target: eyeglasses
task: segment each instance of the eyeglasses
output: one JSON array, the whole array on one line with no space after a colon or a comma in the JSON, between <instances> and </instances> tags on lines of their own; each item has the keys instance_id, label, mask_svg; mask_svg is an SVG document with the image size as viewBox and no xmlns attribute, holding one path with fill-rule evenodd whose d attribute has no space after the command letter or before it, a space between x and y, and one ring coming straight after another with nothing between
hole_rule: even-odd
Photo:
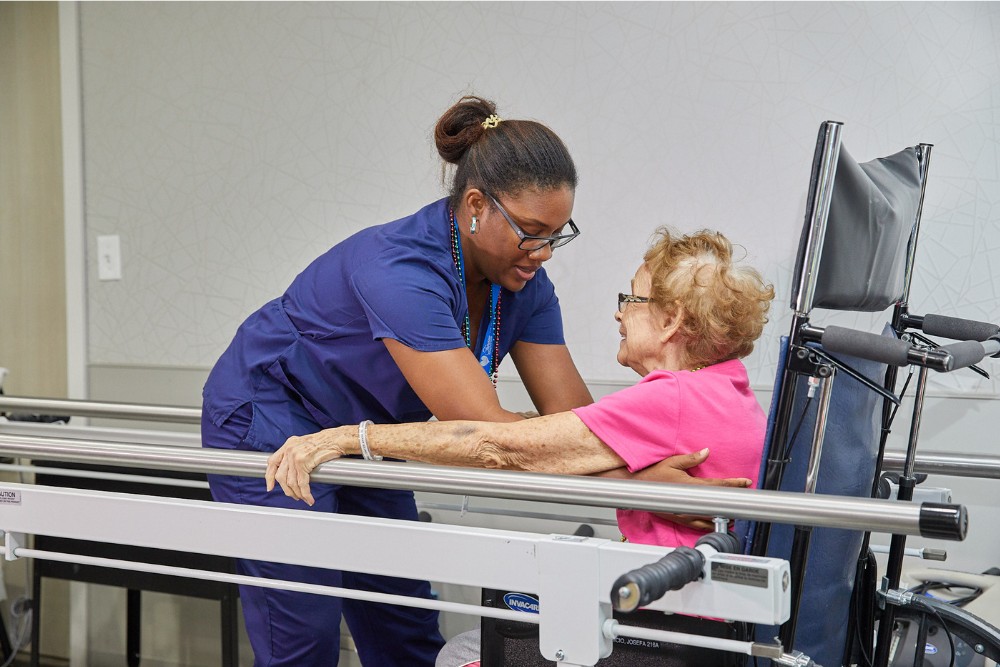
<instances>
[{"instance_id":1,"label":"eyeglasses","mask_svg":"<svg viewBox=\"0 0 1000 667\"><path fill-rule=\"evenodd\" d=\"M626 304L631 303L648 303L652 300L647 297L636 296L631 294L619 293L618 296L618 311L623 314L625 311Z\"/></svg>"},{"instance_id":2,"label":"eyeglasses","mask_svg":"<svg viewBox=\"0 0 1000 667\"><path fill-rule=\"evenodd\" d=\"M487 192L483 192L494 204L511 227L520 240L518 245L519 249L531 252L539 250L548 245L553 249L560 247L570 242L581 233L571 219L567 223L571 230L571 234L563 234L547 237L537 236L526 234L515 222L496 198Z\"/></svg>"}]
</instances>

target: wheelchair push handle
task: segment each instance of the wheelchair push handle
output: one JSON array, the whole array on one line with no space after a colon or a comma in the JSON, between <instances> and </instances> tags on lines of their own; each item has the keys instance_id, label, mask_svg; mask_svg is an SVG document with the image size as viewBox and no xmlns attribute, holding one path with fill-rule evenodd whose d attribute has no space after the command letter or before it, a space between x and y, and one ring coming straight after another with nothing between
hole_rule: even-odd
<instances>
[{"instance_id":1,"label":"wheelchair push handle","mask_svg":"<svg viewBox=\"0 0 1000 667\"><path fill-rule=\"evenodd\" d=\"M962 341L985 341L1000 334L1000 325L933 314L926 314L918 323L924 334Z\"/></svg>"},{"instance_id":2,"label":"wheelchair push handle","mask_svg":"<svg viewBox=\"0 0 1000 667\"><path fill-rule=\"evenodd\" d=\"M977 364L987 357L997 357L1000 353L1000 340L994 337L981 342L974 340L968 340L943 346L939 348L949 353L953 358L948 370L955 370L968 367Z\"/></svg>"},{"instance_id":3,"label":"wheelchair push handle","mask_svg":"<svg viewBox=\"0 0 1000 667\"><path fill-rule=\"evenodd\" d=\"M668 591L681 589L687 584L702 578L706 559L705 550L710 555L717 553L737 553L740 549L739 540L731 533L708 533L699 539L694 548L684 546L678 547L658 561L646 565L620 576L614 583L610 594L612 606L615 610L627 613L649 604L663 596Z\"/></svg>"},{"instance_id":4,"label":"wheelchair push handle","mask_svg":"<svg viewBox=\"0 0 1000 667\"><path fill-rule=\"evenodd\" d=\"M908 342L891 337L831 325L822 330L817 330L818 338L824 349L832 353L841 353L894 366L918 365L941 371L947 371L953 360L951 354L941 349L918 349Z\"/></svg>"},{"instance_id":5,"label":"wheelchair push handle","mask_svg":"<svg viewBox=\"0 0 1000 667\"><path fill-rule=\"evenodd\" d=\"M995 325L938 316L932 322L932 332L937 334L968 335L967 339L934 349L918 347L909 342L891 337L831 325L823 329L814 326L803 330L805 339L819 341L828 352L846 354L895 366L919 365L941 372L947 372L975 365L986 357L1000 357L1000 336ZM951 325L941 324L938 320L949 320ZM963 326L963 322L974 326Z\"/></svg>"}]
</instances>

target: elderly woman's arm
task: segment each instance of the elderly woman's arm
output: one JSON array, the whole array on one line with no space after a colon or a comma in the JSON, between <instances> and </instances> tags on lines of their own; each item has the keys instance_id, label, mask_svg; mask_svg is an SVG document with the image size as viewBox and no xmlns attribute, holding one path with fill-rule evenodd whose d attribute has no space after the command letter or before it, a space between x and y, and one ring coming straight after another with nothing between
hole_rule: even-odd
<instances>
[{"instance_id":1,"label":"elderly woman's arm","mask_svg":"<svg viewBox=\"0 0 1000 667\"><path fill-rule=\"evenodd\" d=\"M455 421L368 425L367 440L371 454L434 464L517 470L564 474L593 474L622 467L626 462L605 444L571 411L517 422L504 423ZM281 448L269 457L266 478L268 491L278 482L286 495L313 504L313 499L309 489L309 474L321 463L346 455L361 453L358 426L345 426L325 430L311 435L289 438Z\"/></svg>"}]
</instances>

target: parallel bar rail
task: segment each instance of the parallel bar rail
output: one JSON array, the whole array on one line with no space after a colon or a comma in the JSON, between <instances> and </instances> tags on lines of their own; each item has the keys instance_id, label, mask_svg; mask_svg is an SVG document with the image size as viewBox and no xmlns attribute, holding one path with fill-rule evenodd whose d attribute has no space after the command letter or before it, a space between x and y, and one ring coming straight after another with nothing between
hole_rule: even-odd
<instances>
[{"instance_id":1,"label":"parallel bar rail","mask_svg":"<svg viewBox=\"0 0 1000 667\"><path fill-rule=\"evenodd\" d=\"M1000 458L994 455L962 454L930 451L916 454L914 461L914 470L919 473L934 474L987 479L1000 479ZM886 450L884 458L883 470L892 471L902 471L905 460L905 452Z\"/></svg>"},{"instance_id":2,"label":"parallel bar rail","mask_svg":"<svg viewBox=\"0 0 1000 667\"><path fill-rule=\"evenodd\" d=\"M104 442L117 442L142 445L184 446L194 448L200 447L200 436L196 433L179 433L175 432L91 427L78 427L70 425L17 422L0 423L0 436L8 435L42 437L76 440L98 440ZM921 473L990 479L1000 479L1000 457L992 455L927 451L917 453L915 461L915 471ZM901 471L905 455L904 451L886 450L884 468L888 471Z\"/></svg>"},{"instance_id":3,"label":"parallel bar rail","mask_svg":"<svg viewBox=\"0 0 1000 667\"><path fill-rule=\"evenodd\" d=\"M651 511L712 515L780 523L929 536L927 529L933 522L935 538L963 540L967 529L964 507L948 505L935 511L929 521L924 505L891 501L819 495L808 498L799 493L695 486L505 471L342 459L319 466L312 475L313 482L387 488L603 507L623 507ZM267 457L265 453L147 445L130 445L83 440L72 440L0 434L0 454L69 462L256 477L264 477ZM955 526L942 534L941 520L948 524L950 516Z\"/></svg>"},{"instance_id":4,"label":"parallel bar rail","mask_svg":"<svg viewBox=\"0 0 1000 667\"><path fill-rule=\"evenodd\" d=\"M25 412L37 414L61 414L91 417L115 418L192 424L200 424L201 408L59 399L48 399L0 396L0 412ZM916 455L916 472L944 474L969 477L1000 478L1000 458L983 455L971 455L936 452L928 452ZM901 469L903 458L902 452L886 451L885 466L890 470ZM179 442L191 440L193 445L197 438L197 434L164 434L169 438L175 437ZM3 427L4 429L17 426L15 422ZM82 430L76 429L75 434Z\"/></svg>"},{"instance_id":5,"label":"parallel bar rail","mask_svg":"<svg viewBox=\"0 0 1000 667\"><path fill-rule=\"evenodd\" d=\"M176 423L199 424L201 420L201 409L187 407L142 405L126 403L86 401L67 399L46 399L4 396L0 396L0 411L38 414L112 418Z\"/></svg>"},{"instance_id":6,"label":"parallel bar rail","mask_svg":"<svg viewBox=\"0 0 1000 667\"><path fill-rule=\"evenodd\" d=\"M108 442L120 442L132 444L149 444L201 448L201 436L198 432L167 429L136 429L116 427L82 426L71 423L50 423L0 420L0 433L7 434L72 439L98 440Z\"/></svg>"}]
</instances>

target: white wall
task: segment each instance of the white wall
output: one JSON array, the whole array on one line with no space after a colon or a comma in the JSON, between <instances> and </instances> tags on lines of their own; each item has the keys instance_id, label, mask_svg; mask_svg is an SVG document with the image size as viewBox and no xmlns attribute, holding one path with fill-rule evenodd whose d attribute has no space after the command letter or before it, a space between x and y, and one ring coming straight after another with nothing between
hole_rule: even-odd
<instances>
[{"instance_id":1,"label":"white wall","mask_svg":"<svg viewBox=\"0 0 1000 667\"><path fill-rule=\"evenodd\" d=\"M816 130L823 119L844 121L846 146L862 161L920 142L935 143L913 298L914 312L940 312L993 321L1000 319L991 256L1000 246L998 132L1000 7L991 3L366 3L83 3L81 10L87 232L91 250L98 234L121 234L125 279L98 283L91 261L89 363L210 367L244 316L277 293L317 254L357 229L404 215L444 193L430 132L440 113L466 91L498 100L502 116L540 118L563 136L578 162L581 179L574 214L585 234L550 262L564 307L569 342L586 379L632 379L613 359L617 335L611 319L615 294L626 286L654 227L665 223L685 231L704 226L722 229L747 249L748 256L779 288L775 332L784 330L789 281ZM939 386L997 395L996 383L944 380ZM767 353L753 359L754 380L766 387L774 367Z\"/></svg>"},{"instance_id":2,"label":"white wall","mask_svg":"<svg viewBox=\"0 0 1000 667\"><path fill-rule=\"evenodd\" d=\"M568 341L584 376L599 395L634 378L614 363L617 335L611 320L616 292L626 287L654 227L717 227L746 248L747 256L778 289L773 322L748 366L765 404L775 370L773 340L788 327L789 286L816 131L823 119L844 121L844 142L856 159L867 160L922 141L934 145L911 309L1000 322L996 260L1000 246L1000 5L993 3L711 2L121 3L79 5L87 262L88 359L92 398L136 398L159 391L167 375L192 395L174 394L176 403L198 405L197 386L244 316L283 290L294 275L323 250L362 227L403 216L444 193L430 131L441 112L465 92L496 99L503 117L540 119L557 131L571 148L581 176L574 216L585 233L549 263L564 309ZM1000 410L1000 384L966 373L934 377L920 445L926 450L991 451ZM984 529L994 508L995 484L946 480L972 511L971 539L966 545L948 545L955 566L979 571L995 564L1000 538ZM121 235L124 280L99 283L93 253L98 234ZM518 401L511 363L501 368L511 400ZM848 317L836 321L874 327L874 319Z\"/></svg>"},{"instance_id":3,"label":"white wall","mask_svg":"<svg viewBox=\"0 0 1000 667\"><path fill-rule=\"evenodd\" d=\"M80 4L86 233L91 252L98 234L121 234L125 278L116 282L97 282L95 261L88 262L89 359L92 397L113 399L149 395L176 381L191 392L178 401L198 405L197 386L244 316L276 294L316 255L357 229L405 214L444 193L430 131L440 113L464 92L496 98L503 116L543 119L565 138L582 175L574 214L585 234L549 262L564 308L568 342L585 377L598 395L633 380L632 372L616 366L617 331L611 320L615 294L626 286L654 226L666 223L683 230L716 226L745 247L748 256L778 288L773 322L749 365L756 388L766 397L774 372L774 339L788 328L789 285L816 130L825 118L845 122L844 139L856 159L870 159L919 142L934 144L910 309L1000 322L996 260L1000 246L1000 6L995 3L727 3L534 2L524 3L125 3ZM967 372L932 376L930 391L938 405L923 421L922 449L956 451L993 447L992 427L1000 413L1000 385ZM876 327L875 317L818 317L818 321ZM502 376L514 382L514 368L507 362ZM962 414L960 438L950 420Z\"/></svg>"}]
</instances>

